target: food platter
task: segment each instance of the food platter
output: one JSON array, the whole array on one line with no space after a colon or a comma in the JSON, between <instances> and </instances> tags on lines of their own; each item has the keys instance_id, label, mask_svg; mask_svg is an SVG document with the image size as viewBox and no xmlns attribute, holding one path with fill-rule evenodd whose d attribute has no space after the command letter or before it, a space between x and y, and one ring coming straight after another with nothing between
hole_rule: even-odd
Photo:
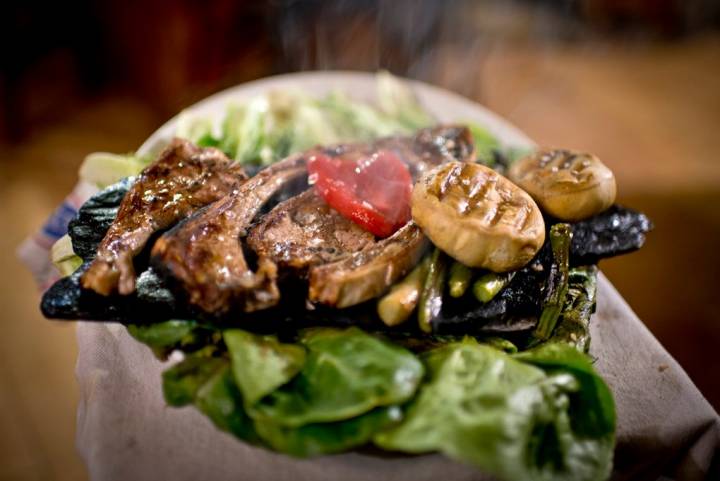
<instances>
[{"instance_id":1,"label":"food platter","mask_svg":"<svg viewBox=\"0 0 720 481\"><path fill-rule=\"evenodd\" d=\"M81 388L81 400L78 417L78 446L94 479L284 479L437 479L479 479L477 471L437 455L410 457L364 452L300 460L248 446L219 431L205 418L191 409L170 409L165 406L158 381L165 365L156 360L147 348L133 340L122 326L81 323L78 329L79 355L77 372ZM636 437L660 430L675 433L688 429L696 431L712 410L673 360L649 333L602 274L599 281L598 308L592 323L593 342L590 354L598 359L596 367L614 390L618 412L618 471L631 470L664 458L666 452L675 449L671 441L667 446L637 444ZM268 90L296 88L317 96L339 89L360 100L371 100L375 78L369 74L339 72L294 74L267 79L240 86L213 96L188 109L186 113L220 119L228 104ZM519 147L532 145L531 141L515 128L485 109L459 96L424 84L414 83L413 88L424 106L441 122L476 121L484 126L505 144ZM178 121L176 117L163 126L142 145L139 154L155 151L169 140ZM622 454L627 448L641 453L626 466ZM682 412L669 402L679 392L683 400ZM674 418L665 417L669 409L676 409Z\"/></svg>"}]
</instances>

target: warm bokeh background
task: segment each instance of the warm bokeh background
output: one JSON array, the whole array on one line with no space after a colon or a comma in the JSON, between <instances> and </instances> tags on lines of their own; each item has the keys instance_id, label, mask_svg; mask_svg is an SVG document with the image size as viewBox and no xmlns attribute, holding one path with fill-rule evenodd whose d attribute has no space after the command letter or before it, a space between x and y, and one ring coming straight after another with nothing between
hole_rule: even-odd
<instances>
[{"instance_id":1,"label":"warm bokeh background","mask_svg":"<svg viewBox=\"0 0 720 481\"><path fill-rule=\"evenodd\" d=\"M603 263L602 268L655 335L680 362L716 408L720 406L719 359L720 338L720 158L720 7L715 0L414 1L396 0L277 0L273 2L214 1L84 2L33 3L4 7L0 43L0 200L0 394L0 480L75 480L87 476L74 450L76 344L72 325L43 320L37 309L38 296L29 273L15 260L15 247L36 228L74 186L77 169L85 154L98 150L124 152L133 150L158 126L184 106L228 86L277 73L311 69L389 69L393 72L444 86L480 102L510 120L541 144L586 149L599 155L617 173L620 201L649 213L657 226L642 252Z\"/></svg>"}]
</instances>

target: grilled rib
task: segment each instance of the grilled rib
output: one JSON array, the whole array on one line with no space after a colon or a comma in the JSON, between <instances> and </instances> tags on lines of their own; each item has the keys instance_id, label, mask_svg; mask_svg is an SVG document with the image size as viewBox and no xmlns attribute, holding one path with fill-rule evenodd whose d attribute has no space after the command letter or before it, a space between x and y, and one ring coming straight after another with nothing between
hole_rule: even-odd
<instances>
[{"instance_id":1,"label":"grilled rib","mask_svg":"<svg viewBox=\"0 0 720 481\"><path fill-rule=\"evenodd\" d=\"M248 312L266 308L276 304L279 299L279 293L276 283L277 268L274 262L267 258L259 258L257 271L253 272L245 259L241 241L254 218L269 199L290 183L307 176L304 156L298 155L289 158L262 171L238 187L226 196L177 226L158 239L151 253L151 263L184 291L190 304L210 314L221 315L235 308Z\"/></svg>"},{"instance_id":2,"label":"grilled rib","mask_svg":"<svg viewBox=\"0 0 720 481\"><path fill-rule=\"evenodd\" d=\"M156 232L166 229L198 209L224 196L233 186L246 179L243 169L229 159L219 150L212 148L202 149L183 139L174 139L153 164L144 170L123 199L116 218L100 244L95 258L81 280L82 286L103 295L110 295L116 291L126 296L134 291L136 278L133 262L134 257L141 252L150 237Z\"/></svg>"}]
</instances>

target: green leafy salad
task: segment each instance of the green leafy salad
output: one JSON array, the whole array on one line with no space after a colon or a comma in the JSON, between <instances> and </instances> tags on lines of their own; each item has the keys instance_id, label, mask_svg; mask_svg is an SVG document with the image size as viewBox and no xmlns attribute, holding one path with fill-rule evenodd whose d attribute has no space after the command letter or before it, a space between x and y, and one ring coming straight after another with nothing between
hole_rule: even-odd
<instances>
[{"instance_id":1,"label":"green leafy salad","mask_svg":"<svg viewBox=\"0 0 720 481\"><path fill-rule=\"evenodd\" d=\"M165 361L172 352L182 351L182 360L164 370L161 382L166 402L173 407L192 406L206 415L217 427L248 443L300 458L369 448L413 455L438 452L504 480L602 480L609 477L612 467L616 423L613 396L588 357L590 315L595 308L596 268L561 264L559 280L540 315L539 335L526 342L509 335L443 335L421 332L415 338L353 327L306 327L291 334L261 335L241 329L242 323L221 325L186 319L128 326L129 333ZM378 73L376 105L356 101L339 91L317 99L299 91L272 91L229 106L222 123L181 112L175 133L202 146L215 146L250 169L270 165L286 156L316 146L410 133L435 122L404 83L386 73ZM151 160L141 156L98 153L88 156L79 173L83 180L102 188L141 171ZM451 264L445 281L436 284L436 290L463 294L466 290L482 301L492 299L507 282L500 277L487 274L469 287L471 274L459 264ZM504 145L482 126L456 119L469 127L476 145L478 162L490 167L507 168L523 149ZM54 261L66 276L81 265L66 236L53 249ZM563 244L552 237L554 254L562 256Z\"/></svg>"}]
</instances>

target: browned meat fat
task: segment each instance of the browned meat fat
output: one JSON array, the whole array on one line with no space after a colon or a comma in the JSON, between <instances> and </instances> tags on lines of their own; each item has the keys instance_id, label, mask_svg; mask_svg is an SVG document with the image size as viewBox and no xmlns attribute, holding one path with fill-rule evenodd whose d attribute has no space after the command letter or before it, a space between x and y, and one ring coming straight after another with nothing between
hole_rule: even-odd
<instances>
[{"instance_id":1,"label":"browned meat fat","mask_svg":"<svg viewBox=\"0 0 720 481\"><path fill-rule=\"evenodd\" d=\"M235 308L249 312L269 307L277 303L279 296L276 280L277 269L273 261L267 258L259 258L257 271L253 272L248 265L244 256L240 237L244 236L254 218L266 202L286 185L307 175L304 156L291 157L264 170L238 187L231 193L193 216L162 236L156 243L151 254L153 265L167 275L179 285L187 295L189 303L210 314L221 315Z\"/></svg>"},{"instance_id":2,"label":"browned meat fat","mask_svg":"<svg viewBox=\"0 0 720 481\"><path fill-rule=\"evenodd\" d=\"M416 225L410 222L391 236L381 240L361 251L348 256L344 259L336 262L313 267L309 274L309 301L341 308L352 306L381 295L387 289L410 271L417 263L428 245L428 241Z\"/></svg>"},{"instance_id":3,"label":"browned meat fat","mask_svg":"<svg viewBox=\"0 0 720 481\"><path fill-rule=\"evenodd\" d=\"M82 286L103 295L108 295L116 291L125 296L135 290L135 274L132 259L142 250L153 233L168 228L194 211L222 197L246 177L241 167L230 160L219 150L212 148L199 148L187 141L175 138L160 155L157 160L144 170L123 199L116 218L99 246L97 255L81 278Z\"/></svg>"}]
</instances>

